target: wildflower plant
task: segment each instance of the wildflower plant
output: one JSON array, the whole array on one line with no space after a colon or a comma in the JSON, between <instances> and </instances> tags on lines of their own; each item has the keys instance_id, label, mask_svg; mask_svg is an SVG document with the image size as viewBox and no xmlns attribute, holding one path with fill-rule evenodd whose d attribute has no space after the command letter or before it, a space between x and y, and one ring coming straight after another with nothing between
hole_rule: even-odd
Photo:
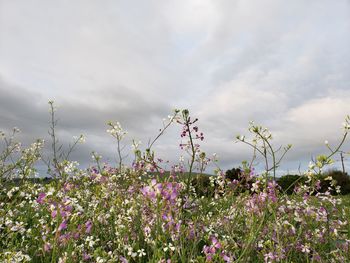
<instances>
[{"instance_id":1,"label":"wildflower plant","mask_svg":"<svg viewBox=\"0 0 350 263\"><path fill-rule=\"evenodd\" d=\"M106 131L117 140L117 151L119 159L119 169L121 172L123 159L124 158L122 155L122 151L124 147L123 147L120 145L122 140L125 136L127 133L127 132L123 130L119 122L114 123L110 121L106 124L111 128Z\"/></svg>"},{"instance_id":2,"label":"wildflower plant","mask_svg":"<svg viewBox=\"0 0 350 263\"><path fill-rule=\"evenodd\" d=\"M19 178L23 179L31 177L36 177L37 172L34 166L41 158L41 152L45 141L39 139L35 142L31 144L28 148L23 148L20 142L16 141L16 135L21 131L16 127L12 129L12 133L8 136L4 133L0 132L3 145L3 149L0 155L0 179L1 181L10 179Z\"/></svg>"},{"instance_id":3,"label":"wildflower plant","mask_svg":"<svg viewBox=\"0 0 350 263\"><path fill-rule=\"evenodd\" d=\"M48 174L54 178L64 178L67 176L64 170L66 165L69 165L70 161L69 160L71 154L79 143L84 143L86 139L82 133L79 137L73 137L74 140L72 144L69 144L67 150L64 149L62 144L60 144L57 134L57 128L58 120L56 116L57 107L55 106L54 101L51 100L47 103L49 104L50 122L50 128L48 132L50 136L51 140L51 149L52 155L49 157L42 157L42 161L47 165L48 169Z\"/></svg>"},{"instance_id":4,"label":"wildflower plant","mask_svg":"<svg viewBox=\"0 0 350 263\"><path fill-rule=\"evenodd\" d=\"M284 147L282 152L279 157L277 154L281 149L282 151L282 146L276 149L273 146L271 142L273 138L271 132L265 127L258 125L257 126L254 122L250 122L248 130L253 136L252 140L247 140L245 136L237 135L236 137L237 141L241 142L248 145L253 148L254 151L252 160L250 165L251 167L255 159L257 153L262 156L265 164L265 171L267 176L272 171L273 176L273 180L276 180L276 171L280 164L286 153L291 149L292 145L290 144Z\"/></svg>"}]
</instances>

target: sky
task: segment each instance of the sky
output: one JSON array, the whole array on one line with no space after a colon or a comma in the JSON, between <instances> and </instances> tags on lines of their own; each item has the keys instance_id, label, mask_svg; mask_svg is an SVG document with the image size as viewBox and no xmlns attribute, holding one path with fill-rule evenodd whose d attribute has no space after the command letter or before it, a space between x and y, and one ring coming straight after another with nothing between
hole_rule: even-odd
<instances>
[{"instance_id":1,"label":"sky","mask_svg":"<svg viewBox=\"0 0 350 263\"><path fill-rule=\"evenodd\" d=\"M200 147L209 155L217 153L221 169L236 167L244 160L250 160L253 152L248 146L235 142L236 134L249 135L248 128L249 121L268 127L273 135L273 145L277 148L281 145L293 144L280 167L282 173L305 170L312 157L328 151L323 142L327 139L331 145L336 145L343 135L342 124L350 109L350 0L295 0L291 1L271 0L151 0L147 1L121 0L66 0L56 1L34 0L0 0L0 130L8 132L15 126L21 129L20 138L25 146L37 138L43 138L50 147L48 100L53 100L57 108L58 125L57 130L58 138L63 145L68 145L74 136L86 135L86 143L77 147L72 157L85 167L92 163L91 151L98 152L108 163L115 164L116 142L106 131L108 121L119 121L128 134L123 141L125 155L131 156L131 141L142 140L141 148L145 149L149 140L153 139L163 125L163 120L176 108L189 109L191 116L199 119L198 127L206 136ZM188 156L179 150L181 127L174 124L159 140L153 148L158 156L175 164L181 155ZM350 144L346 141L343 151L350 152ZM350 156L346 155L346 168L350 169ZM339 168L339 156L335 155L335 166ZM260 167L263 161L256 159L256 166Z\"/></svg>"}]
</instances>

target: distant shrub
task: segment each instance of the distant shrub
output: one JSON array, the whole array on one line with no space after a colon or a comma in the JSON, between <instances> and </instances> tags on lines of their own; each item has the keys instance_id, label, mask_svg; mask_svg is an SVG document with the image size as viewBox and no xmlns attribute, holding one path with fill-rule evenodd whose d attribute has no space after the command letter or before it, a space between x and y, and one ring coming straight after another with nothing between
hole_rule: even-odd
<instances>
[{"instance_id":1,"label":"distant shrub","mask_svg":"<svg viewBox=\"0 0 350 263\"><path fill-rule=\"evenodd\" d=\"M192 179L191 183L195 191L198 196L204 196L209 197L213 195L215 191L215 186L211 185L210 181L210 177L207 175L197 175Z\"/></svg>"},{"instance_id":2,"label":"distant shrub","mask_svg":"<svg viewBox=\"0 0 350 263\"><path fill-rule=\"evenodd\" d=\"M307 179L300 175L295 175L289 174L281 177L277 180L277 182L283 191L287 194L292 194L294 191L295 187L299 185L299 184L303 184L305 181Z\"/></svg>"},{"instance_id":3,"label":"distant shrub","mask_svg":"<svg viewBox=\"0 0 350 263\"><path fill-rule=\"evenodd\" d=\"M252 184L256 180L248 174L247 174L240 168L233 168L226 171L223 177L220 177L221 178L226 182L225 185L238 194L243 192L250 191ZM198 196L205 196L207 197L214 196L214 194L220 192L220 184L217 180L219 177L214 176L211 183L211 176L201 174L197 174L191 181L191 184L195 191Z\"/></svg>"},{"instance_id":4,"label":"distant shrub","mask_svg":"<svg viewBox=\"0 0 350 263\"><path fill-rule=\"evenodd\" d=\"M242 170L239 168L233 168L231 169L226 171L225 176L226 174L226 179L229 179L230 181L237 180L241 180Z\"/></svg>"},{"instance_id":5,"label":"distant shrub","mask_svg":"<svg viewBox=\"0 0 350 263\"><path fill-rule=\"evenodd\" d=\"M336 192L332 186L332 180L336 186L340 186L340 194L344 195L346 194L350 194L350 176L346 173L337 170L333 170L322 174L318 176L319 181L320 179L319 187L317 191L323 193L327 191L331 191L331 194L336 194ZM277 181L283 191L287 194L292 194L295 188L299 185L304 184L307 179L305 176L297 175L292 175L288 174L279 178Z\"/></svg>"},{"instance_id":6,"label":"distant shrub","mask_svg":"<svg viewBox=\"0 0 350 263\"><path fill-rule=\"evenodd\" d=\"M323 192L327 190L331 183L331 180L327 180L325 179L330 177L333 179L332 180L336 181L336 185L339 186L340 186L340 194L344 195L346 194L350 194L350 176L346 173L341 172L343 171L336 170L332 170L327 172L322 175L321 186L321 192Z\"/></svg>"},{"instance_id":7,"label":"distant shrub","mask_svg":"<svg viewBox=\"0 0 350 263\"><path fill-rule=\"evenodd\" d=\"M251 192L252 185L256 180L256 179L252 174L249 168L245 169L237 168L233 168L231 169L226 171L225 176L225 177L228 182L230 187L235 190L236 193L242 193L247 192L245 191Z\"/></svg>"}]
</instances>

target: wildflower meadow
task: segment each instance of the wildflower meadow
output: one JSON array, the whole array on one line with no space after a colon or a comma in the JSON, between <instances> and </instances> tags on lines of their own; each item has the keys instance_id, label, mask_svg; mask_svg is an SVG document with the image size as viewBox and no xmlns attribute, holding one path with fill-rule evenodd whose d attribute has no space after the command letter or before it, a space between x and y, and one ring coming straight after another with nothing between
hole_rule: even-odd
<instances>
[{"instance_id":1,"label":"wildflower meadow","mask_svg":"<svg viewBox=\"0 0 350 263\"><path fill-rule=\"evenodd\" d=\"M56 132L59 128L54 103L49 101L51 124L49 132L52 141L37 140L25 149L17 140L18 128L8 135L0 131L2 149L0 156L0 262L155 262L160 263L195 262L350 262L350 197L340 195L341 188L332 177L322 177L327 166L332 164L334 155L340 152L350 130L350 117L346 116L339 144L333 147L327 141L325 149L326 154L318 156L310 162L309 167L292 183L293 191L287 191L278 184L278 168L292 146L288 145L275 148L272 135L268 129L251 122L246 135L240 135L232 140L252 148L253 155L250 161L243 161L236 178L232 179L220 168L217 156L201 151L201 141L208 140L200 129L200 121L187 110L176 110L163 122L163 126L144 150L135 139L133 143L132 161L129 165L123 157L122 148L127 133L119 122L107 122L107 135L115 138L118 160L115 164L106 164L98 153L92 152L94 164L83 170L70 156L75 147L86 140L82 134L64 151ZM158 156L153 148L171 125L179 126L179 149L184 157L178 162L165 166L166 156ZM49 179L37 177L37 167L38 163L46 165ZM254 165L256 159L262 160L264 171L256 172ZM209 164L217 167L213 176L205 173ZM52 154L48 157L43 154L44 144L50 146Z\"/></svg>"}]
</instances>

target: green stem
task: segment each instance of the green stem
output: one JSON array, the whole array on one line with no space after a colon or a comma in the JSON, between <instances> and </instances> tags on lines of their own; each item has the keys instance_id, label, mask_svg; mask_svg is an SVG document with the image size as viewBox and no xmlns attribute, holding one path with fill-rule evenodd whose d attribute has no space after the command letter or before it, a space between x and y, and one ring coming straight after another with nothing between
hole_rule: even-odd
<instances>
[{"instance_id":1,"label":"green stem","mask_svg":"<svg viewBox=\"0 0 350 263\"><path fill-rule=\"evenodd\" d=\"M187 191L186 189L187 195L189 195L190 185L190 181L192 174L193 165L195 160L195 150L193 142L193 138L192 137L190 128L189 123L189 118L187 118L186 121L186 125L188 130L190 143L191 147L191 159L190 163L188 176L187 181Z\"/></svg>"}]
</instances>

